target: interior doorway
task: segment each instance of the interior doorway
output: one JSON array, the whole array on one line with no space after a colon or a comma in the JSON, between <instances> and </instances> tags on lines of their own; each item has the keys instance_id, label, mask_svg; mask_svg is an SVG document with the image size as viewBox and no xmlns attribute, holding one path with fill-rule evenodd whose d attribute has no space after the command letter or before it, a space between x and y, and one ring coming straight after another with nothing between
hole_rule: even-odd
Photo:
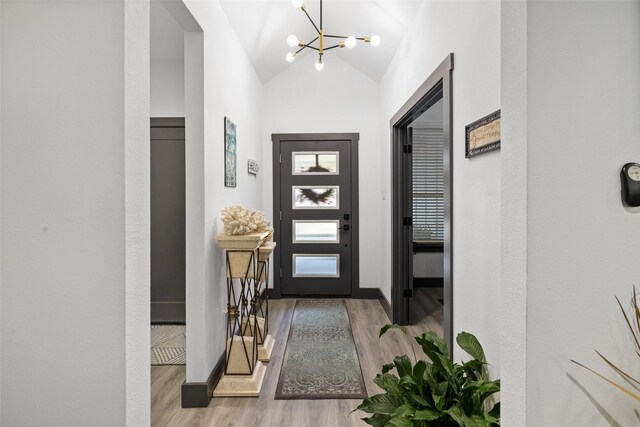
<instances>
[{"instance_id":1,"label":"interior doorway","mask_svg":"<svg viewBox=\"0 0 640 427\"><path fill-rule=\"evenodd\" d=\"M444 337L450 347L453 343L452 210L452 84L453 54L450 54L425 81L391 120L392 135L393 223L393 279L392 300L393 322L400 324L414 324L423 321L425 316L438 316L438 310L442 313Z\"/></svg>"},{"instance_id":2,"label":"interior doorway","mask_svg":"<svg viewBox=\"0 0 640 427\"><path fill-rule=\"evenodd\" d=\"M185 135L184 118L151 118L151 148L151 177L150 181L151 201L151 324L184 324L186 320L185 301L186 297L185 276L185 214Z\"/></svg>"},{"instance_id":3,"label":"interior doorway","mask_svg":"<svg viewBox=\"0 0 640 427\"><path fill-rule=\"evenodd\" d=\"M194 371L193 360L199 360L204 348L202 317L194 288L203 287L204 258L202 252L205 236L202 218L204 210L204 128L204 32L182 0L151 2L150 9L150 109L152 133L151 163L161 159L159 164L151 165L151 189L152 209L171 209L173 213L167 226L165 212L155 215L156 219L166 221L164 226L156 227L152 212L151 249L153 285L151 289L152 297L158 297L158 275L166 270L160 255L165 250L180 259L171 271L172 279L165 281L162 288L164 306L175 309L171 316L157 317L159 305L151 303L152 323L163 323L151 325L151 365L186 365L187 385L195 381L189 381L190 371ZM152 370L168 369L170 366L154 366ZM199 402L207 398L198 395ZM158 238L165 238L162 245Z\"/></svg>"}]
</instances>

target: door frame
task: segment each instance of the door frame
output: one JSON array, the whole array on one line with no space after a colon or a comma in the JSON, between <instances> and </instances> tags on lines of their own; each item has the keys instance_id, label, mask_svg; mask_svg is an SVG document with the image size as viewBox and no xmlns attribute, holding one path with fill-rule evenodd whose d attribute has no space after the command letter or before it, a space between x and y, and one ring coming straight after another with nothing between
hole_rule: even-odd
<instances>
[{"instance_id":1,"label":"door frame","mask_svg":"<svg viewBox=\"0 0 640 427\"><path fill-rule=\"evenodd\" d=\"M413 241L410 224L405 224L405 217L411 217L410 205L411 197L408 193L408 181L411 177L403 164L404 148L407 143L407 126L432 104L435 92L441 90L444 114L443 118L444 162L444 274L443 282L444 292L444 338L451 349L453 342L453 219L453 134L452 87L453 53L450 53L423 83L390 120L392 161L392 253L392 299L391 303L393 322L406 326L409 322L413 273L411 269L413 253Z\"/></svg>"},{"instance_id":2,"label":"door frame","mask_svg":"<svg viewBox=\"0 0 640 427\"><path fill-rule=\"evenodd\" d=\"M351 181L351 217L350 221L351 231L351 298L369 297L368 289L361 290L359 286L359 194L358 150L359 133L283 133L281 134L272 134L273 150L273 212L274 242L279 243L281 224L280 214L281 198L280 190L281 180L280 176L281 152L281 143L287 141L312 141L337 140L350 141L351 155L350 169ZM282 298L281 273L281 245L277 244L274 251L273 276L273 288L268 290L270 298ZM378 289L371 289L372 292Z\"/></svg>"}]
</instances>

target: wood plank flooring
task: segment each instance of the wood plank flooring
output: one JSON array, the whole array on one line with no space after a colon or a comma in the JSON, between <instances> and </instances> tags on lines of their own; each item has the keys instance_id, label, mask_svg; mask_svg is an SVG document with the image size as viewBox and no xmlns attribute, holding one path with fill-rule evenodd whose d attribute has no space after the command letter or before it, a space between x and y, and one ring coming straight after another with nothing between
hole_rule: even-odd
<instances>
[{"instance_id":1,"label":"wood plank flooring","mask_svg":"<svg viewBox=\"0 0 640 427\"><path fill-rule=\"evenodd\" d=\"M359 412L350 413L362 400L273 400L282 360L295 300L291 299L270 300L270 332L276 341L259 398L213 398L208 408L180 409L180 388L185 378L185 366L151 366L151 401L152 427L186 427L190 426L225 427L339 427L367 425L359 419L367 414ZM390 363L396 354L411 354L409 341L396 330L378 340L379 329L389 321L378 300L354 300L347 299L346 303L368 395L379 393L379 389L372 381L384 363ZM428 330L433 330L443 335L441 307L433 295L434 300L421 305L421 312L434 311L423 317L418 324L408 327L411 334L418 335ZM421 353L417 345L413 343L419 358Z\"/></svg>"}]
</instances>

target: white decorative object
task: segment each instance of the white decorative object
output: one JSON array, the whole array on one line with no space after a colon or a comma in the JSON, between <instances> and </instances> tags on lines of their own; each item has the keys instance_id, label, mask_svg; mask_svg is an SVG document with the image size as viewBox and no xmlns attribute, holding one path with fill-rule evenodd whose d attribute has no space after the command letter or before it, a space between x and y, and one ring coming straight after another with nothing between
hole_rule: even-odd
<instances>
[{"instance_id":1,"label":"white decorative object","mask_svg":"<svg viewBox=\"0 0 640 427\"><path fill-rule=\"evenodd\" d=\"M273 228L262 212L255 210L251 210L239 205L233 205L223 209L221 218L224 225L224 233L229 236L236 235L242 235L250 233L262 232L267 231L268 233L266 240L270 240L273 234Z\"/></svg>"}]
</instances>

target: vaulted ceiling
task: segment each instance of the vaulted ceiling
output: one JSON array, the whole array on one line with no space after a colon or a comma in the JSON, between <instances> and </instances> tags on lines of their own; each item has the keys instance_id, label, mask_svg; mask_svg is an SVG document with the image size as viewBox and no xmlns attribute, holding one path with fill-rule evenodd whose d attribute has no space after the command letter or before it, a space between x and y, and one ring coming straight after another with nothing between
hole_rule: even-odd
<instances>
[{"instance_id":1,"label":"vaulted ceiling","mask_svg":"<svg viewBox=\"0 0 640 427\"><path fill-rule=\"evenodd\" d=\"M361 42L353 49L334 49L326 53L324 57L325 67L331 67L331 55L337 55L357 69L376 81L380 81L421 4L421 0L323 0L323 26L326 34L363 36L377 34L382 38L382 42L378 48ZM286 39L289 34L295 34L300 40L308 42L316 36L314 28L300 9L292 7L290 0L222 0L221 4L240 41L262 82L265 83L289 66L285 59L285 54L293 49L286 44ZM305 0L305 7L312 18L319 26L319 0ZM306 48L299 56L313 54L317 53Z\"/></svg>"}]
</instances>

